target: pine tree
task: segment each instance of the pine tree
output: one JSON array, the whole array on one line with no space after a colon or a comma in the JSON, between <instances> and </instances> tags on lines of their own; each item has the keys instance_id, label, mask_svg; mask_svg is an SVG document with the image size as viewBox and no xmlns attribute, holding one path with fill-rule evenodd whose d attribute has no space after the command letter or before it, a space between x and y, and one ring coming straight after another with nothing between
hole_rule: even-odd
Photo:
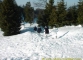
<instances>
[{"instance_id":1,"label":"pine tree","mask_svg":"<svg viewBox=\"0 0 83 60\"><path fill-rule=\"evenodd\" d=\"M0 0L0 21L1 19L1 9L2 1Z\"/></svg>"},{"instance_id":2,"label":"pine tree","mask_svg":"<svg viewBox=\"0 0 83 60\"><path fill-rule=\"evenodd\" d=\"M0 12L1 18L0 22L1 28L1 29L4 33L4 36L8 36L13 35L20 33L21 17L21 15L19 11L20 11L15 1L16 0L3 0L3 2L1 8L1 14Z\"/></svg>"},{"instance_id":3,"label":"pine tree","mask_svg":"<svg viewBox=\"0 0 83 60\"><path fill-rule=\"evenodd\" d=\"M49 26L50 25L50 21L53 19L50 20L50 15L53 15L51 14L54 7L54 0L49 0L49 3L47 3L46 8L44 12L45 12L44 18L45 20L44 19L45 26Z\"/></svg>"},{"instance_id":4,"label":"pine tree","mask_svg":"<svg viewBox=\"0 0 83 60\"><path fill-rule=\"evenodd\" d=\"M53 27L53 25L55 25L57 21L57 17L56 8L54 5L54 0L49 0L49 3L46 4L46 8L45 9L43 14L43 12L39 14L38 19L38 24L41 26L46 27L44 26L49 26Z\"/></svg>"},{"instance_id":5,"label":"pine tree","mask_svg":"<svg viewBox=\"0 0 83 60\"><path fill-rule=\"evenodd\" d=\"M44 28L45 24L44 21L44 17L43 12L40 12L38 15L38 21L37 19L38 26L43 26Z\"/></svg>"},{"instance_id":6,"label":"pine tree","mask_svg":"<svg viewBox=\"0 0 83 60\"><path fill-rule=\"evenodd\" d=\"M25 17L25 22L29 22L31 24L33 22L34 14L33 16L34 10L31 6L30 2L27 2L26 6L24 7Z\"/></svg>"},{"instance_id":7,"label":"pine tree","mask_svg":"<svg viewBox=\"0 0 83 60\"><path fill-rule=\"evenodd\" d=\"M45 12L46 24L47 22L46 26L50 25L49 26L52 24L49 22L53 19L50 19L50 16L54 7L54 0L49 0L49 3L47 3Z\"/></svg>"},{"instance_id":8,"label":"pine tree","mask_svg":"<svg viewBox=\"0 0 83 60\"><path fill-rule=\"evenodd\" d=\"M52 10L52 12L49 18L50 18L49 25L50 26L52 27L56 25L57 23L57 14L55 6Z\"/></svg>"},{"instance_id":9,"label":"pine tree","mask_svg":"<svg viewBox=\"0 0 83 60\"><path fill-rule=\"evenodd\" d=\"M78 17L77 20L78 18L78 23L82 25L83 25L83 0L79 0L78 9Z\"/></svg>"},{"instance_id":10,"label":"pine tree","mask_svg":"<svg viewBox=\"0 0 83 60\"><path fill-rule=\"evenodd\" d=\"M2 1L0 0L0 10L1 8Z\"/></svg>"},{"instance_id":11,"label":"pine tree","mask_svg":"<svg viewBox=\"0 0 83 60\"><path fill-rule=\"evenodd\" d=\"M66 9L66 4L65 6L64 0L60 0L62 1L58 2L57 9L58 22L59 26L61 26L65 25L66 15L67 14Z\"/></svg>"},{"instance_id":12,"label":"pine tree","mask_svg":"<svg viewBox=\"0 0 83 60\"><path fill-rule=\"evenodd\" d=\"M74 6L69 7L67 11L67 17L68 25L72 25L70 24L76 25L77 23L77 6L74 5Z\"/></svg>"}]
</instances>

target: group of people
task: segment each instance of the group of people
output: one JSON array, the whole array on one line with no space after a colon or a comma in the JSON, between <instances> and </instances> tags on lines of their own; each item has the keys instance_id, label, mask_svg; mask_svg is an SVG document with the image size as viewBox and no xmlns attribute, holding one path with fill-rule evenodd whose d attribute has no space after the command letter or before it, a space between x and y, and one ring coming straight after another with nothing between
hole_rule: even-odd
<instances>
[{"instance_id":1,"label":"group of people","mask_svg":"<svg viewBox=\"0 0 83 60\"><path fill-rule=\"evenodd\" d=\"M34 30L35 32L36 30L39 34L42 30L41 27L36 27L35 25ZM44 29L45 29L45 34L49 34L49 29L46 25Z\"/></svg>"}]
</instances>

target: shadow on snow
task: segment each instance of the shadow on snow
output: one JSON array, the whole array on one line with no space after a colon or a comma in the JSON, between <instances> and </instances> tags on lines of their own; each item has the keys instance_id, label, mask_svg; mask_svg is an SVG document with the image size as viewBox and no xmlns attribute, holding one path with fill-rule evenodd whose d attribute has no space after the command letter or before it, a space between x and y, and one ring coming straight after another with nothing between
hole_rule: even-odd
<instances>
[{"instance_id":1,"label":"shadow on snow","mask_svg":"<svg viewBox=\"0 0 83 60\"><path fill-rule=\"evenodd\" d=\"M24 33L29 31L30 32L34 32L34 31L33 27L25 27L22 31L21 29L21 33Z\"/></svg>"},{"instance_id":2,"label":"shadow on snow","mask_svg":"<svg viewBox=\"0 0 83 60\"><path fill-rule=\"evenodd\" d=\"M34 32L34 27L26 27L22 30L21 30L20 34L24 33L30 31L28 32L33 32L34 34L35 30ZM43 30L39 33L44 33L45 32L43 28L40 28Z\"/></svg>"},{"instance_id":3,"label":"shadow on snow","mask_svg":"<svg viewBox=\"0 0 83 60\"><path fill-rule=\"evenodd\" d=\"M70 32L68 31L61 36L58 38L61 38L67 34L68 33Z\"/></svg>"}]
</instances>

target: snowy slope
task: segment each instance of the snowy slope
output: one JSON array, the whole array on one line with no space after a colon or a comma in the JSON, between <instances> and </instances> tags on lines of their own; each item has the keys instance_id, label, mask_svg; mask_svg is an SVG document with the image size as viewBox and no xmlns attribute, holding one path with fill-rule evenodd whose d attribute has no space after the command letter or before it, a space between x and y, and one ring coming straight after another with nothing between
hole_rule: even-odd
<instances>
[{"instance_id":1,"label":"snowy slope","mask_svg":"<svg viewBox=\"0 0 83 60\"><path fill-rule=\"evenodd\" d=\"M5 37L1 34L4 32L0 31L0 59L3 60L42 60L40 59L45 57L48 58L83 58L83 29L80 25L78 26L67 26L59 28L50 29L50 34L49 34L46 36L44 32L43 32L39 34L38 33L33 31L33 27L36 26L37 26L37 24L33 24L31 27L29 24L26 24L24 28L24 26L20 26L22 27L21 32L22 33L17 35L6 37ZM56 36L56 34L57 35L57 39ZM56 33L57 31L57 34Z\"/></svg>"}]
</instances>

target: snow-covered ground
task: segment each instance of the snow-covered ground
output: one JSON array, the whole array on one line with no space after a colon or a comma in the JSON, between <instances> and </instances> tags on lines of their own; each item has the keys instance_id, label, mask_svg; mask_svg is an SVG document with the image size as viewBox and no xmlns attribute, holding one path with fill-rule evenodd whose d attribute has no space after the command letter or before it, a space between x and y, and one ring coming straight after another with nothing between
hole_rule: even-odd
<instances>
[{"instance_id":1,"label":"snow-covered ground","mask_svg":"<svg viewBox=\"0 0 83 60\"><path fill-rule=\"evenodd\" d=\"M33 27L38 25L37 24L33 24L31 27L29 24L25 24L25 28L24 26L20 26L22 27L21 32L21 34L16 35L12 36L8 36L6 37L5 35L5 38L2 34L4 33L1 31L0 32L0 60L41 60L43 58L83 58L83 27L79 26L81 25L75 26L65 26L57 29L57 28L50 29L50 33L47 35L43 32L39 34L33 30ZM57 35L57 39L56 36L56 34ZM56 33L57 31L57 34Z\"/></svg>"}]
</instances>

